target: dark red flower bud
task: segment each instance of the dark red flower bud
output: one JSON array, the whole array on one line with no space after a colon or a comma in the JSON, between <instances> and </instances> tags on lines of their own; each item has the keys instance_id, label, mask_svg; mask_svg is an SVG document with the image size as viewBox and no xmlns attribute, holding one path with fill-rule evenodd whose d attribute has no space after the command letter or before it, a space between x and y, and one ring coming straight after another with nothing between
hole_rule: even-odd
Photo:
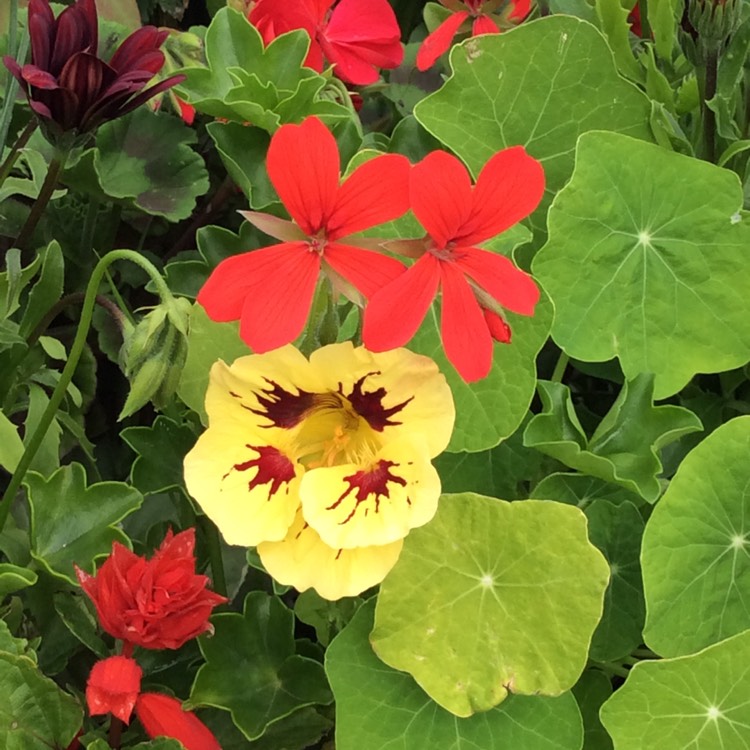
<instances>
[{"instance_id":1,"label":"dark red flower bud","mask_svg":"<svg viewBox=\"0 0 750 750\"><path fill-rule=\"evenodd\" d=\"M86 689L86 700L90 716L110 713L128 724L140 690L142 670L134 660L128 657L120 655L98 661L93 667L88 679Z\"/></svg>"},{"instance_id":2,"label":"dark red flower bud","mask_svg":"<svg viewBox=\"0 0 750 750\"><path fill-rule=\"evenodd\" d=\"M28 26L31 39L31 63L21 66L11 57L3 57L4 64L21 85L49 140L56 141L64 134L86 135L104 122L124 115L159 93L184 80L184 76L173 76L148 88L144 88L164 64L164 55L159 49L168 33L149 26L139 29L124 40L108 64L98 57L98 19L94 0L80 0L64 9L55 20L48 0L30 0L28 11Z\"/></svg>"},{"instance_id":3,"label":"dark red flower bud","mask_svg":"<svg viewBox=\"0 0 750 750\"><path fill-rule=\"evenodd\" d=\"M165 695L154 693L145 693L139 696L136 706L136 713L147 734L151 738L163 736L179 740L187 750L222 750L213 733L191 712L183 710L180 700Z\"/></svg>"},{"instance_id":4,"label":"dark red flower bud","mask_svg":"<svg viewBox=\"0 0 750 750\"><path fill-rule=\"evenodd\" d=\"M214 607L226 601L224 597L206 589L208 577L195 574L195 558L193 554L195 539L194 529L189 529L175 536L169 530L161 546L150 560L138 556L119 543L114 542L112 553L99 570L96 576L91 576L76 567L76 573L81 586L95 605L102 628L116 638L146 648L179 648L187 641L211 629L208 619Z\"/></svg>"}]
</instances>

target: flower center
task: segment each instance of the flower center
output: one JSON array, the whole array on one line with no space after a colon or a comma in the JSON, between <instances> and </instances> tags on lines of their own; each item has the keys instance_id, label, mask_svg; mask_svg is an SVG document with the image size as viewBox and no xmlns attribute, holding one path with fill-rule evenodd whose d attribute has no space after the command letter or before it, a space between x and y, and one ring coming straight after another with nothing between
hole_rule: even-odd
<instances>
[{"instance_id":1,"label":"flower center","mask_svg":"<svg viewBox=\"0 0 750 750\"><path fill-rule=\"evenodd\" d=\"M327 238L324 230L320 230L317 234L309 238L308 243L309 251L316 253L321 256L323 255L327 242Z\"/></svg>"},{"instance_id":2,"label":"flower center","mask_svg":"<svg viewBox=\"0 0 750 750\"><path fill-rule=\"evenodd\" d=\"M438 246L432 238L428 236L427 239L427 252L442 261L455 261L457 258L455 251L455 242L450 241L443 247Z\"/></svg>"}]
</instances>

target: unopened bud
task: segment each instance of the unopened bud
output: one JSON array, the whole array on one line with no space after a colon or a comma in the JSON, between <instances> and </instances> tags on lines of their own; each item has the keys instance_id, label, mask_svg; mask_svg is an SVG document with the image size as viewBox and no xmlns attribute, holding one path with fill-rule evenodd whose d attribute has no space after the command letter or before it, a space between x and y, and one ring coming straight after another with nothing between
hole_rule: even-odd
<instances>
[{"instance_id":1,"label":"unopened bud","mask_svg":"<svg viewBox=\"0 0 750 750\"><path fill-rule=\"evenodd\" d=\"M688 23L695 33L695 38L698 49L704 55L706 51L717 52L737 29L741 23L742 4L737 0L688 0L687 15Z\"/></svg>"}]
</instances>

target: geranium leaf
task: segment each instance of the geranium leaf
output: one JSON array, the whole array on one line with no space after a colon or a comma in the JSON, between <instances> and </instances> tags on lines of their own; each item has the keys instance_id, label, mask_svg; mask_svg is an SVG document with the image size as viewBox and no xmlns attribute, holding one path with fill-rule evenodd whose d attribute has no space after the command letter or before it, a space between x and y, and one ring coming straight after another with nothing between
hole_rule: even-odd
<instances>
[{"instance_id":1,"label":"geranium leaf","mask_svg":"<svg viewBox=\"0 0 750 750\"><path fill-rule=\"evenodd\" d=\"M717 429L687 455L648 522L643 539L642 565L647 614L644 638L649 647L663 656L678 656L691 653L747 628L750 608L750 592L744 582L750 574L750 546L747 521L750 516L750 416L735 418Z\"/></svg>"},{"instance_id":2,"label":"geranium leaf","mask_svg":"<svg viewBox=\"0 0 750 750\"><path fill-rule=\"evenodd\" d=\"M143 497L136 489L120 482L101 482L88 486L84 466L74 463L59 469L46 479L36 472L29 472L24 481L27 488L31 515L31 556L53 575L76 585L73 563L92 574L95 559L110 552L113 540L129 546L128 537L114 525L141 506Z\"/></svg>"},{"instance_id":3,"label":"geranium leaf","mask_svg":"<svg viewBox=\"0 0 750 750\"><path fill-rule=\"evenodd\" d=\"M594 500L584 511L589 523L589 539L604 555L610 567L611 579L605 595L603 616L593 635L590 651L590 658L602 662L611 662L627 656L641 643L645 612L640 561L641 540L644 528L644 521L638 509L628 500L616 506L605 500Z\"/></svg>"},{"instance_id":4,"label":"geranium leaf","mask_svg":"<svg viewBox=\"0 0 750 750\"><path fill-rule=\"evenodd\" d=\"M681 750L688 748L699 750L742 750L750 745L750 629L714 645L696 654L679 658L642 662L635 665L625 682L601 708L602 723L614 740L616 748L637 748L641 750Z\"/></svg>"},{"instance_id":5,"label":"geranium leaf","mask_svg":"<svg viewBox=\"0 0 750 750\"><path fill-rule=\"evenodd\" d=\"M501 705L477 716L458 718L432 701L408 674L391 669L377 658L368 640L373 623L375 599L363 604L346 628L334 639L326 653L326 669L336 700L336 744L343 748L361 748L368 750L498 750L505 747L514 750L580 750L582 742L581 720L571 693L555 698L512 696Z\"/></svg>"},{"instance_id":6,"label":"geranium leaf","mask_svg":"<svg viewBox=\"0 0 750 750\"><path fill-rule=\"evenodd\" d=\"M162 492L171 488L183 486L183 460L188 451L193 447L196 437L188 426L179 424L160 414L150 427L130 427L123 430L120 434L122 438L138 455L131 468L131 483L144 495Z\"/></svg>"},{"instance_id":7,"label":"geranium leaf","mask_svg":"<svg viewBox=\"0 0 750 750\"><path fill-rule=\"evenodd\" d=\"M662 468L657 452L662 447L684 435L701 429L700 420L690 411L679 406L653 406L653 376L643 374L625 384L612 407L602 420L593 436L588 440L576 416L569 389L560 383L540 381L538 385L544 408L543 412L532 419L524 434L524 444L550 455L570 467L589 475L618 484L639 495L649 502L655 502L661 493L661 487L657 478Z\"/></svg>"},{"instance_id":8,"label":"geranium leaf","mask_svg":"<svg viewBox=\"0 0 750 750\"><path fill-rule=\"evenodd\" d=\"M648 122L651 108L649 100L634 86L618 75L612 55L602 35L590 23L565 15L554 15L524 24L502 34L473 38L453 48L450 58L453 74L439 90L416 105L414 114L424 127L463 159L475 175L488 158L500 149L521 144L544 165L546 181L545 198L531 219L535 229L543 229L547 209L554 195L568 179L572 170L575 144L580 134L593 129L612 130L648 140L652 139Z\"/></svg>"},{"instance_id":9,"label":"geranium leaf","mask_svg":"<svg viewBox=\"0 0 750 750\"><path fill-rule=\"evenodd\" d=\"M82 723L83 715L77 699L63 691L51 680L44 676L37 666L30 658L6 652L0 652L0 693L5 697L0 703L0 745L6 750L48 750L52 748L64 748L69 745Z\"/></svg>"},{"instance_id":10,"label":"geranium leaf","mask_svg":"<svg viewBox=\"0 0 750 750\"><path fill-rule=\"evenodd\" d=\"M605 558L587 539L585 515L575 507L558 503L532 500L511 503L470 493L442 496L436 516L428 525L415 530L406 538L400 559L381 586L371 641L378 656L394 668L409 672L434 701L459 717L489 709L504 700L508 693L558 695L573 686L584 667L591 636L602 612L602 602L609 575Z\"/></svg>"},{"instance_id":11,"label":"geranium leaf","mask_svg":"<svg viewBox=\"0 0 750 750\"><path fill-rule=\"evenodd\" d=\"M9 563L0 563L0 601L4 599L6 596L15 592L34 585L38 577L34 571Z\"/></svg>"},{"instance_id":12,"label":"geranium leaf","mask_svg":"<svg viewBox=\"0 0 750 750\"><path fill-rule=\"evenodd\" d=\"M164 217L173 222L189 217L195 207L196 199L209 189L208 175L202 157L190 147L197 141L197 134L177 118L164 114L155 114L142 106L130 114L102 126L98 132L94 166L102 188L108 196L133 202L136 207L150 214Z\"/></svg>"},{"instance_id":13,"label":"geranium leaf","mask_svg":"<svg viewBox=\"0 0 750 750\"><path fill-rule=\"evenodd\" d=\"M206 661L197 674L189 702L193 706L211 706L230 711L237 727L251 740L261 736L268 725L280 720L306 705L327 704L332 700L321 663L295 654L294 615L279 599L261 592L253 592L246 597L243 614L229 613L216 615L212 620L216 630L213 636L199 638L199 644Z\"/></svg>"},{"instance_id":14,"label":"geranium leaf","mask_svg":"<svg viewBox=\"0 0 750 750\"><path fill-rule=\"evenodd\" d=\"M586 670L572 690L578 704L583 721L584 729L584 750L612 750L613 746L612 741L601 723L599 716L600 707L612 693L612 685L608 677L603 673L597 670Z\"/></svg>"},{"instance_id":15,"label":"geranium leaf","mask_svg":"<svg viewBox=\"0 0 750 750\"><path fill-rule=\"evenodd\" d=\"M655 398L664 398L681 389L695 373L724 371L743 365L750 357L750 271L744 253L750 241L750 228L740 213L744 197L737 176L725 169L617 134L600 132L584 134L579 142L575 172L569 184L559 193L549 215L549 240L534 259L533 270L556 306L552 336L571 357L596 363L617 356L627 379L645 371L656 374ZM701 190L681 189L680 185L701 185Z\"/></svg>"}]
</instances>

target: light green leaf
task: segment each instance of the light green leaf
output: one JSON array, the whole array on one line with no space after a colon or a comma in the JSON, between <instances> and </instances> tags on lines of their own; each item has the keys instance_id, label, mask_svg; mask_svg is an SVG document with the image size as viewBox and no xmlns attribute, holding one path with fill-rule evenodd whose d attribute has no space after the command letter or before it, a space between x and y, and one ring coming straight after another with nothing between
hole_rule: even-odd
<instances>
[{"instance_id":1,"label":"light green leaf","mask_svg":"<svg viewBox=\"0 0 750 750\"><path fill-rule=\"evenodd\" d=\"M750 226L741 213L742 193L737 175L713 165L613 133L584 133L579 142L575 172L569 184L558 195L549 213L549 240L534 259L533 270L556 306L552 336L571 357L596 363L617 356L628 379L642 372L656 373L655 397L664 398L681 389L696 372L719 372L740 366L750 358L750 271L745 250L750 242Z\"/></svg>"},{"instance_id":2,"label":"light green leaf","mask_svg":"<svg viewBox=\"0 0 750 750\"><path fill-rule=\"evenodd\" d=\"M643 502L639 495L628 491L624 488L597 478L582 474L568 473L553 473L544 478L534 489L531 493L531 497L552 499L559 502L569 503L584 509L593 501L599 499L615 504L629 502L637 506Z\"/></svg>"},{"instance_id":3,"label":"light green leaf","mask_svg":"<svg viewBox=\"0 0 750 750\"><path fill-rule=\"evenodd\" d=\"M650 501L655 503L662 491L657 476L663 469L658 455L658 450L681 436L701 429L700 420L690 411L679 406L653 406L653 377L645 374L624 385L617 399L590 439L585 434L576 415L567 386L556 382L539 381L538 385L544 411L532 419L524 434L524 444L550 455L570 467L589 475L618 484Z\"/></svg>"},{"instance_id":4,"label":"light green leaf","mask_svg":"<svg viewBox=\"0 0 750 750\"><path fill-rule=\"evenodd\" d=\"M75 463L60 468L47 479L35 472L29 472L24 481L27 488L31 515L31 531L32 557L55 576L76 585L73 564L92 573L95 559L110 553L113 540L129 546L129 538L114 525L141 506L143 499L138 491L121 482L100 482L87 487L85 470L80 464Z\"/></svg>"},{"instance_id":5,"label":"light green leaf","mask_svg":"<svg viewBox=\"0 0 750 750\"><path fill-rule=\"evenodd\" d=\"M581 718L569 692L555 698L512 696L500 706L469 718L456 717L432 701L408 675L389 668L378 659L367 639L373 624L374 599L360 608L351 622L331 644L326 653L326 669L336 700L336 747L373 750L580 750L582 741Z\"/></svg>"},{"instance_id":6,"label":"light green leaf","mask_svg":"<svg viewBox=\"0 0 750 750\"><path fill-rule=\"evenodd\" d=\"M750 745L750 629L691 656L638 663L631 671L625 683L601 708L602 723L614 740L615 750L746 750Z\"/></svg>"},{"instance_id":7,"label":"light green leaf","mask_svg":"<svg viewBox=\"0 0 750 750\"><path fill-rule=\"evenodd\" d=\"M142 106L130 114L102 126L98 132L94 166L102 188L108 196L132 201L136 207L149 214L163 216L172 223L189 217L196 205L196 198L206 193L209 187L208 175L202 157L190 147L198 140L195 131L183 124L178 118L165 114L155 114Z\"/></svg>"},{"instance_id":8,"label":"light green leaf","mask_svg":"<svg viewBox=\"0 0 750 750\"><path fill-rule=\"evenodd\" d=\"M237 727L251 740L260 737L269 725L280 720L306 705L327 704L332 700L320 663L296 654L293 635L294 616L279 599L261 592L253 592L246 597L243 615L223 612L212 619L215 629L214 636L199 638L199 645L207 663L198 670L189 701L191 706L212 706L230 711Z\"/></svg>"},{"instance_id":9,"label":"light green leaf","mask_svg":"<svg viewBox=\"0 0 750 750\"><path fill-rule=\"evenodd\" d=\"M14 472L24 450L24 445L17 428L4 413L0 410L0 465L9 472Z\"/></svg>"},{"instance_id":10,"label":"light green leaf","mask_svg":"<svg viewBox=\"0 0 750 750\"><path fill-rule=\"evenodd\" d=\"M717 429L687 455L648 522L643 539L642 563L647 616L644 638L649 647L663 656L678 656L691 653L747 628L750 609L750 590L747 585L750 567L750 416L735 418Z\"/></svg>"},{"instance_id":11,"label":"light green leaf","mask_svg":"<svg viewBox=\"0 0 750 750\"><path fill-rule=\"evenodd\" d=\"M60 437L62 431L57 419L53 419L31 464L31 469L48 476L60 466ZM29 405L24 428L24 446L27 446L38 425L41 420L49 402L47 394L40 386L34 383L29 383L28 389L29 393Z\"/></svg>"},{"instance_id":12,"label":"light green leaf","mask_svg":"<svg viewBox=\"0 0 750 750\"><path fill-rule=\"evenodd\" d=\"M637 88L618 75L613 58L604 38L591 24L570 16L555 15L530 22L499 35L487 35L471 39L453 48L450 58L453 74L439 90L416 105L414 114L424 127L463 159L475 175L496 150L521 144L543 164L546 178L546 193L539 208L532 217L534 229L543 229L547 210L552 198L567 180L573 168L574 148L579 135L591 129L613 130L647 140L652 138L649 126L650 102Z\"/></svg>"},{"instance_id":13,"label":"light green leaf","mask_svg":"<svg viewBox=\"0 0 750 750\"><path fill-rule=\"evenodd\" d=\"M649 25L653 31L656 49L659 56L666 60L671 60L673 47L676 39L676 30L683 12L684 6L683 0L649 0L647 7L647 16Z\"/></svg>"},{"instance_id":14,"label":"light green leaf","mask_svg":"<svg viewBox=\"0 0 750 750\"><path fill-rule=\"evenodd\" d=\"M595 0L595 8L600 27L614 55L615 61L620 72L629 78L640 83L644 83L645 79L644 69L636 62L631 49L630 40L630 26L628 22L629 10L623 7L621 3L613 0Z\"/></svg>"},{"instance_id":15,"label":"light green leaf","mask_svg":"<svg viewBox=\"0 0 750 750\"><path fill-rule=\"evenodd\" d=\"M64 263L62 251L58 242L53 240L41 254L43 258L41 272L36 283L31 289L23 318L19 327L19 335L28 338L53 305L58 302L63 292L64 272Z\"/></svg>"},{"instance_id":16,"label":"light green leaf","mask_svg":"<svg viewBox=\"0 0 750 750\"><path fill-rule=\"evenodd\" d=\"M552 502L531 500L511 503L470 493L442 496L437 514L428 525L415 530L406 538L401 556L381 587L371 641L376 652L390 667L409 672L434 701L460 717L487 710L504 700L509 693L559 695L574 685L585 665L590 638L602 612L602 601L609 574L605 558L587 539L585 515L575 507Z\"/></svg>"}]
</instances>

